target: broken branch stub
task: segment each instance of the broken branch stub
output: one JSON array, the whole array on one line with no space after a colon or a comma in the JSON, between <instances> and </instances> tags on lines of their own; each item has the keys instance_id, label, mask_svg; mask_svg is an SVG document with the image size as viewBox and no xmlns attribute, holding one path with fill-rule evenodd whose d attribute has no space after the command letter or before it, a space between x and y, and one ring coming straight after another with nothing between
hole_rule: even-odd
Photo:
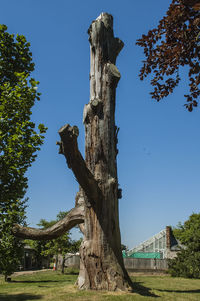
<instances>
[{"instance_id":1,"label":"broken branch stub","mask_svg":"<svg viewBox=\"0 0 200 301\"><path fill-rule=\"evenodd\" d=\"M82 156L78 148L77 138L78 136L78 129L76 126L72 127L68 124L64 126L59 130L59 134L61 138L61 142L60 144L62 153L65 157L69 168L72 169L73 172L78 182L84 191L90 202L94 202L99 200L102 199L102 193L98 185L98 183L95 179L93 175L87 167L85 161Z\"/></svg>"}]
</instances>

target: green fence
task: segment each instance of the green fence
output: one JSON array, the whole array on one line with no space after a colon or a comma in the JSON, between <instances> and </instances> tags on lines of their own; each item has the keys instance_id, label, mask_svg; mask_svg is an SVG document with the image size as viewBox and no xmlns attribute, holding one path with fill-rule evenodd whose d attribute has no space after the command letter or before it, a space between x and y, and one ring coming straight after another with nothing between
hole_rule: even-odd
<instances>
[{"instance_id":1,"label":"green fence","mask_svg":"<svg viewBox=\"0 0 200 301\"><path fill-rule=\"evenodd\" d=\"M145 258L158 259L162 259L162 254L159 252L136 252L129 255L124 251L121 253L123 254L123 258Z\"/></svg>"}]
</instances>

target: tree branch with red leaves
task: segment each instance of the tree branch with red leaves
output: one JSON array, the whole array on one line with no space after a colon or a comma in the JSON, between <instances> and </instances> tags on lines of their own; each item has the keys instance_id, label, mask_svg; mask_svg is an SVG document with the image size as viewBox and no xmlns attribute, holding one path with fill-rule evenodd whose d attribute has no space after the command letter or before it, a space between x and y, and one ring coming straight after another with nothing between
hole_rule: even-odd
<instances>
[{"instance_id":1,"label":"tree branch with red leaves","mask_svg":"<svg viewBox=\"0 0 200 301\"><path fill-rule=\"evenodd\" d=\"M142 38L137 40L136 44L144 48L144 53L146 58L140 71L140 79L142 80L151 73L153 76L151 83L154 89L151 93L153 99L159 101L173 92L175 87L179 84L180 80L179 71L180 66L188 66L189 92L185 96L187 101L185 105L188 110L192 111L198 104L200 93L200 21L199 11L200 9L200 0L173 0L168 10L162 20L160 20L158 27L149 31L147 35L142 35Z\"/></svg>"}]
</instances>

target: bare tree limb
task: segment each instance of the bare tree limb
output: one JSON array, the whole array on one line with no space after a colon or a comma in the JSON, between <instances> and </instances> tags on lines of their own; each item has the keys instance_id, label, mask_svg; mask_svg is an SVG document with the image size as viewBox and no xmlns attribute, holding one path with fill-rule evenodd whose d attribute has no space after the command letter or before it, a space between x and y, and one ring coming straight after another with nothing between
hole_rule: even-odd
<instances>
[{"instance_id":1,"label":"bare tree limb","mask_svg":"<svg viewBox=\"0 0 200 301\"><path fill-rule=\"evenodd\" d=\"M60 149L59 153L63 154L65 156L68 166L73 172L78 182L91 203L96 201L97 203L99 199L102 199L102 193L98 185L98 183L95 179L93 175L87 167L85 161L82 156L78 148L77 139L79 132L78 128L75 126L71 127L68 123L59 130L59 134L61 138L61 142L56 143L60 145Z\"/></svg>"},{"instance_id":2,"label":"bare tree limb","mask_svg":"<svg viewBox=\"0 0 200 301\"><path fill-rule=\"evenodd\" d=\"M67 124L59 130L59 134L61 138L61 142L56 143L60 145L59 153L65 156L68 166L73 172L82 189L83 189L85 194L91 203L97 201L102 197L102 193L98 185L98 183L90 171L86 166L85 162L81 154L78 149L77 139L79 132L77 126L71 127ZM65 218L55 224L47 229L37 229L29 227L23 227L19 225L15 225L13 228L13 234L16 236L24 239L43 240L56 238L63 234L75 226L84 222L84 205L82 200L83 203L77 202L77 206L70 211ZM84 201L83 191L82 192L82 198ZM84 230L84 227L81 227L82 231Z\"/></svg>"},{"instance_id":3,"label":"bare tree limb","mask_svg":"<svg viewBox=\"0 0 200 301\"><path fill-rule=\"evenodd\" d=\"M77 206L69 211L69 213L61 220L52 226L46 229L39 229L28 227L23 227L19 225L14 226L12 231L14 235L20 238L26 239L39 240L45 240L57 238L78 224L80 224L84 222L84 206Z\"/></svg>"}]
</instances>

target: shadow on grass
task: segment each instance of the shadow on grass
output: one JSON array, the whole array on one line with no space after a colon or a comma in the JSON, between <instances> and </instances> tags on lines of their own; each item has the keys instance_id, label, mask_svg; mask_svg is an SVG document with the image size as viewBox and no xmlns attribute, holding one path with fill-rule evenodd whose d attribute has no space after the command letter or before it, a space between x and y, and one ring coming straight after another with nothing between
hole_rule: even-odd
<instances>
[{"instance_id":1,"label":"shadow on grass","mask_svg":"<svg viewBox=\"0 0 200 301\"><path fill-rule=\"evenodd\" d=\"M79 272L65 272L64 275L79 275Z\"/></svg>"},{"instance_id":2,"label":"shadow on grass","mask_svg":"<svg viewBox=\"0 0 200 301\"><path fill-rule=\"evenodd\" d=\"M161 297L151 292L151 288L146 287L141 284L141 282L133 282L133 292L143 296L151 297L156 298L158 298Z\"/></svg>"},{"instance_id":3,"label":"shadow on grass","mask_svg":"<svg viewBox=\"0 0 200 301\"><path fill-rule=\"evenodd\" d=\"M55 283L68 282L72 282L68 280L13 280L9 282L12 283Z\"/></svg>"},{"instance_id":4,"label":"shadow on grass","mask_svg":"<svg viewBox=\"0 0 200 301\"><path fill-rule=\"evenodd\" d=\"M79 269L73 268L68 268L70 267L66 268L65 267L64 274L67 275L79 275Z\"/></svg>"},{"instance_id":5,"label":"shadow on grass","mask_svg":"<svg viewBox=\"0 0 200 301\"><path fill-rule=\"evenodd\" d=\"M157 289L157 291L165 292L178 293L200 293L200 289L188 290L175 290L161 289Z\"/></svg>"},{"instance_id":6,"label":"shadow on grass","mask_svg":"<svg viewBox=\"0 0 200 301\"><path fill-rule=\"evenodd\" d=\"M42 296L40 295L34 295L22 293L18 294L1 294L0 292L0 300L3 301L22 301L33 300L37 300L42 299Z\"/></svg>"}]
</instances>

